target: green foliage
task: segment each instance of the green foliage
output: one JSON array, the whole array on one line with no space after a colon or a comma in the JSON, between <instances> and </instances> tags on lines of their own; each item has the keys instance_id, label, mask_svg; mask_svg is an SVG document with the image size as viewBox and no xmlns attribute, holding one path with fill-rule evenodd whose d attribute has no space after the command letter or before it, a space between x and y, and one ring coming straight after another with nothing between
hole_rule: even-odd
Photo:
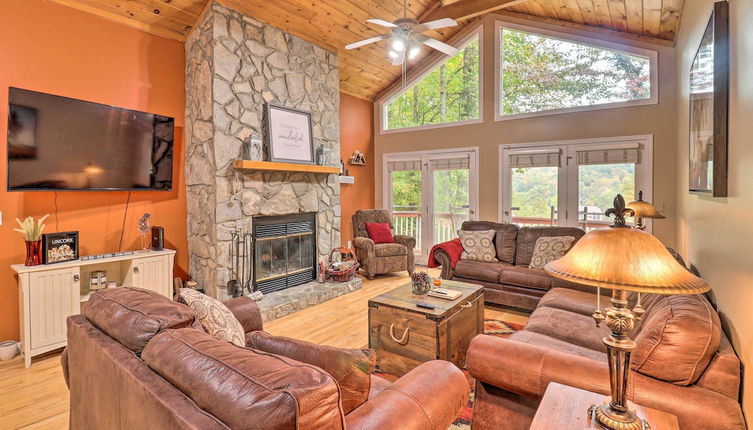
<instances>
[{"instance_id":1,"label":"green foliage","mask_svg":"<svg viewBox=\"0 0 753 430\"><path fill-rule=\"evenodd\" d=\"M502 34L501 76L502 88L501 106L503 114L507 115L642 99L650 98L650 61L645 58L609 50L510 29L503 29Z\"/></svg>"},{"instance_id":2,"label":"green foliage","mask_svg":"<svg viewBox=\"0 0 753 430\"><path fill-rule=\"evenodd\" d=\"M628 202L636 197L635 184L635 165L631 163L623 164L585 165L579 167L579 206L597 207L601 212L612 207L616 194L622 194ZM589 208L589 213L594 211Z\"/></svg>"},{"instance_id":3,"label":"green foliage","mask_svg":"<svg viewBox=\"0 0 753 430\"><path fill-rule=\"evenodd\" d=\"M392 195L393 209L396 211L415 211L420 210L421 204L422 194L421 171L397 171L392 173Z\"/></svg>"},{"instance_id":4,"label":"green foliage","mask_svg":"<svg viewBox=\"0 0 753 430\"><path fill-rule=\"evenodd\" d=\"M512 216L544 218L549 218L551 207L557 208L557 183L558 167L537 167L535 168L517 168L512 171L512 207L518 209L512 212Z\"/></svg>"},{"instance_id":5,"label":"green foliage","mask_svg":"<svg viewBox=\"0 0 753 430\"><path fill-rule=\"evenodd\" d=\"M479 118L479 41L478 37L470 42L457 54L438 67L387 105L387 129L397 129L425 125L446 123Z\"/></svg>"},{"instance_id":6,"label":"green foliage","mask_svg":"<svg viewBox=\"0 0 753 430\"><path fill-rule=\"evenodd\" d=\"M636 197L635 184L635 164L621 164L584 165L579 167L579 211L588 206L589 213L601 212L611 207L616 194L622 194L628 202ZM520 209L514 211L512 215L520 217L549 218L551 214L551 207L557 208L558 167L536 167L534 168L515 168L512 173L512 207Z\"/></svg>"},{"instance_id":7,"label":"green foliage","mask_svg":"<svg viewBox=\"0 0 753 430\"><path fill-rule=\"evenodd\" d=\"M435 192L434 201L435 213L466 213L469 202L469 169L455 169L453 170L438 170L434 172L434 188ZM421 171L398 171L392 173L393 207L395 211L420 211L422 196Z\"/></svg>"},{"instance_id":8,"label":"green foliage","mask_svg":"<svg viewBox=\"0 0 753 430\"><path fill-rule=\"evenodd\" d=\"M467 207L469 204L469 175L470 171L467 169L454 169L452 170L438 170L434 172L434 199L435 213L467 213Z\"/></svg>"}]
</instances>

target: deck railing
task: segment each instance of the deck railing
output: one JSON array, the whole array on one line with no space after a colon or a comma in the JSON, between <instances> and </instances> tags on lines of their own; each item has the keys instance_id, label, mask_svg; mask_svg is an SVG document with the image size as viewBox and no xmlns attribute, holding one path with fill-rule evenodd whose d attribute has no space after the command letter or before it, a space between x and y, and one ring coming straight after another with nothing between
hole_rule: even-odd
<instances>
[{"instance_id":1,"label":"deck railing","mask_svg":"<svg viewBox=\"0 0 753 430\"><path fill-rule=\"evenodd\" d=\"M456 230L460 229L463 222L470 218L466 210L460 213L442 212L434 214L434 223L433 230L435 243L442 243L453 239L457 237ZM423 231L422 230L422 217L420 212L416 210L403 210L399 211L393 211L393 224L396 235L406 235L416 238L417 243L416 248L421 249Z\"/></svg>"}]
</instances>

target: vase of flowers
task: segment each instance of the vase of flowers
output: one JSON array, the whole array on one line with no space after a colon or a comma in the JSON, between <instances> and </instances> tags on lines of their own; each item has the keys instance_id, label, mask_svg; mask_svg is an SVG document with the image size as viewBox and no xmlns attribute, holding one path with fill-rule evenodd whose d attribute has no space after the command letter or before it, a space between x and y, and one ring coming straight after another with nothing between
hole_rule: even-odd
<instances>
[{"instance_id":1,"label":"vase of flowers","mask_svg":"<svg viewBox=\"0 0 753 430\"><path fill-rule=\"evenodd\" d=\"M41 237L45 227L44 220L49 216L46 215L35 221L32 217L28 217L22 221L17 218L16 221L20 228L13 229L24 235L26 250L26 256L25 265L30 266L41 265Z\"/></svg>"},{"instance_id":2,"label":"vase of flowers","mask_svg":"<svg viewBox=\"0 0 753 430\"><path fill-rule=\"evenodd\" d=\"M414 294L421 295L427 294L430 290L431 286L431 277L425 272L416 272L411 274L412 284L412 291Z\"/></svg>"},{"instance_id":3,"label":"vase of flowers","mask_svg":"<svg viewBox=\"0 0 753 430\"><path fill-rule=\"evenodd\" d=\"M150 230L150 222L151 213L144 213L139 220L138 225L139 232L141 236L141 242L142 250L147 250L151 248L151 241L149 236Z\"/></svg>"}]
</instances>

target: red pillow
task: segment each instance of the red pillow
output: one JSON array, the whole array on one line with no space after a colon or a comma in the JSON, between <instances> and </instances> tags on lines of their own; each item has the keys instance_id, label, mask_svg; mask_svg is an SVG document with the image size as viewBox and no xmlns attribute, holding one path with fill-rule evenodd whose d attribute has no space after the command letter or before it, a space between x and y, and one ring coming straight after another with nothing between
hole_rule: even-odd
<instances>
[{"instance_id":1,"label":"red pillow","mask_svg":"<svg viewBox=\"0 0 753 430\"><path fill-rule=\"evenodd\" d=\"M375 244L386 243L394 243L394 238L391 231L390 227L388 223L365 223L369 238L374 241Z\"/></svg>"}]
</instances>

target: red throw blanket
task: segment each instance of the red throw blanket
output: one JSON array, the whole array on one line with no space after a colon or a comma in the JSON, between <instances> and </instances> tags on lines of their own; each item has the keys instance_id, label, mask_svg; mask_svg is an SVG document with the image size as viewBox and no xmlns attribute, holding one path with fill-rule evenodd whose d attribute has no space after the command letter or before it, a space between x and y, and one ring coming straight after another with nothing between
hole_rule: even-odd
<instances>
[{"instance_id":1,"label":"red throw blanket","mask_svg":"<svg viewBox=\"0 0 753 430\"><path fill-rule=\"evenodd\" d=\"M453 240L435 245L431 250L429 255L428 264L428 268L435 268L440 266L440 264L435 257L435 250L441 249L447 253L451 260L451 265L453 270L460 259L463 249L460 239L456 238Z\"/></svg>"}]
</instances>

